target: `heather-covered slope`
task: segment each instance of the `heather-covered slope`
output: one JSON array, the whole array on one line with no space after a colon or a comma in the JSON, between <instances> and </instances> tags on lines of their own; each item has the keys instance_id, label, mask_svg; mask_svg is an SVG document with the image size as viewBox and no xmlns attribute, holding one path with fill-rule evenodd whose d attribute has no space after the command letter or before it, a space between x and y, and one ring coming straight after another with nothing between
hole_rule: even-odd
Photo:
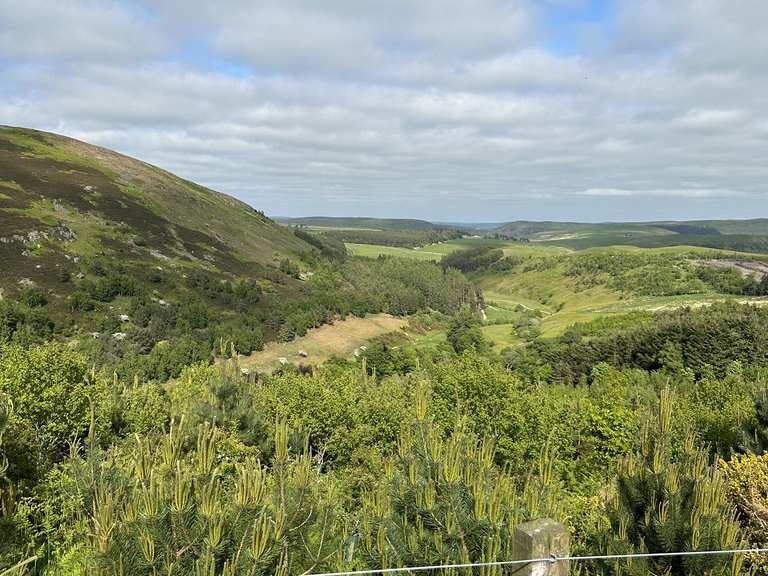
<instances>
[{"instance_id":1,"label":"heather-covered slope","mask_svg":"<svg viewBox=\"0 0 768 576\"><path fill-rule=\"evenodd\" d=\"M7 288L24 278L50 288L55 286L55 279L78 271L81 259L99 255L118 258L123 264L146 267L205 268L213 272L245 273L258 271L287 257L295 257L311 248L285 228L277 225L260 212L233 198L187 181L161 169L109 150L57 135L25 129L0 127L0 262L6 273L0 277L0 286Z\"/></svg>"}]
</instances>

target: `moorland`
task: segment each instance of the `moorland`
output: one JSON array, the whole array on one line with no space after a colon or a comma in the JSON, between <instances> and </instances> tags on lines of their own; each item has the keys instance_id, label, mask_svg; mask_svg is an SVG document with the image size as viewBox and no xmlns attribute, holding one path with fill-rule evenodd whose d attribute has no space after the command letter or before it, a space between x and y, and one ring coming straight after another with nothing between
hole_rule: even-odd
<instances>
[{"instance_id":1,"label":"moorland","mask_svg":"<svg viewBox=\"0 0 768 576\"><path fill-rule=\"evenodd\" d=\"M4 126L0 131L0 524L0 574L103 575L111 574L286 575L510 559L515 555L513 529L519 522L548 516L566 525L575 554L651 553L762 546L768 539L768 248L768 220L623 223L510 222L482 226L373 218L272 218L241 202L121 154L52 134ZM628 561L594 561L578 566L582 574L730 575L768 572L765 557L756 555L659 557Z\"/></svg>"}]
</instances>

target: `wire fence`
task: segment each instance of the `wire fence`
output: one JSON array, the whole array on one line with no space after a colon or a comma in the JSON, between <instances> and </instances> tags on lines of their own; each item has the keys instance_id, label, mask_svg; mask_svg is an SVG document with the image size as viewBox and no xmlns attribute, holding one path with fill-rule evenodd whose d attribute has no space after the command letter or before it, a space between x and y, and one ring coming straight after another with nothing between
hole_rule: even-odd
<instances>
[{"instance_id":1,"label":"wire fence","mask_svg":"<svg viewBox=\"0 0 768 576\"><path fill-rule=\"evenodd\" d=\"M555 564L559 562L577 562L601 560L642 559L670 557L727 555L757 553L768 553L768 548L752 548L750 549L713 550L650 553L574 556L551 556L546 558L524 559L478 563L450 564L392 568L371 569L352 571L306 574L302 576L357 576L383 574L394 574L428 572L440 570L513 566L518 565L523 566L538 563Z\"/></svg>"}]
</instances>

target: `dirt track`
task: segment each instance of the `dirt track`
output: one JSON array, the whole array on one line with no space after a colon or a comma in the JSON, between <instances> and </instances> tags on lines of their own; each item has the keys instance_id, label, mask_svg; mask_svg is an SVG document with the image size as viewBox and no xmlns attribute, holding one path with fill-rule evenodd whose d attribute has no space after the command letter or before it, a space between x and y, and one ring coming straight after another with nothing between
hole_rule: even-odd
<instances>
[{"instance_id":1,"label":"dirt track","mask_svg":"<svg viewBox=\"0 0 768 576\"><path fill-rule=\"evenodd\" d=\"M728 259L726 260L705 260L699 261L700 264L717 268L731 268L737 270L744 276L755 275L761 278L768 275L768 264L762 262L747 260Z\"/></svg>"}]
</instances>

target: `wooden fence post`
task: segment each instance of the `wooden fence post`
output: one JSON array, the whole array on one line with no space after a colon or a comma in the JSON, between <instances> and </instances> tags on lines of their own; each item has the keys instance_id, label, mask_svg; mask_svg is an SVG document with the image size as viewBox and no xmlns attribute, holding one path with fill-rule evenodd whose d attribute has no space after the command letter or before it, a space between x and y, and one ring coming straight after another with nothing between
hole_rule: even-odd
<instances>
[{"instance_id":1,"label":"wooden fence post","mask_svg":"<svg viewBox=\"0 0 768 576\"><path fill-rule=\"evenodd\" d=\"M514 530L514 552L515 560L569 557L570 534L565 526L547 518L530 521L516 526ZM556 561L554 562L535 562L515 571L516 576L567 576L569 572L569 561Z\"/></svg>"}]
</instances>

